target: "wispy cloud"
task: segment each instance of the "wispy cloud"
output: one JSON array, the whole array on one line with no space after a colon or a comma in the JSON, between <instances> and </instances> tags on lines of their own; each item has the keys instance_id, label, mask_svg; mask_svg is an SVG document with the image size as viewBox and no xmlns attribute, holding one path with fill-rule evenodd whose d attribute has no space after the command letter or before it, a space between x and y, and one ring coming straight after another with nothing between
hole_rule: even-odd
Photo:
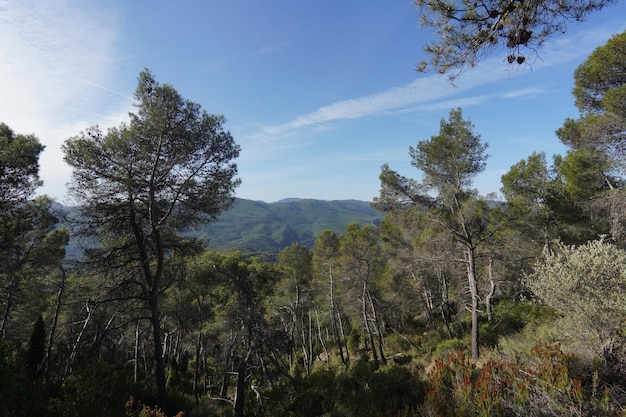
<instances>
[{"instance_id":1,"label":"wispy cloud","mask_svg":"<svg viewBox=\"0 0 626 417\"><path fill-rule=\"evenodd\" d=\"M525 89L517 90L504 93L501 97L507 99L523 97L534 96L545 94L547 90L540 88L529 88Z\"/></svg>"},{"instance_id":2,"label":"wispy cloud","mask_svg":"<svg viewBox=\"0 0 626 417\"><path fill-rule=\"evenodd\" d=\"M387 114L429 110L479 104L496 95L478 95L473 97L463 97L462 94L477 87L509 78L515 73L520 76L552 66L587 56L593 49L607 40L616 29L612 27L605 27L566 38L555 39L540 53L546 60L536 59L522 72L513 67L507 67L499 57L489 59L462 75L453 87L445 76L432 74L421 76L409 84L364 96L335 102L317 109L309 113L297 116L282 124L263 126L257 134L253 135L254 139L263 142L287 135L297 130L343 120L359 119ZM542 93L538 87L497 95L506 99Z\"/></svg>"},{"instance_id":3,"label":"wispy cloud","mask_svg":"<svg viewBox=\"0 0 626 417\"><path fill-rule=\"evenodd\" d=\"M426 77L415 81L405 86L396 88L362 97L335 102L304 115L298 116L292 120L283 124L263 127L261 132L268 136L278 136L303 127L340 120L358 119L377 115L387 111L397 110L407 106L426 101L431 97L435 95L438 90L450 90L448 81L441 77Z\"/></svg>"},{"instance_id":4,"label":"wispy cloud","mask_svg":"<svg viewBox=\"0 0 626 417\"><path fill-rule=\"evenodd\" d=\"M98 124L104 126L130 109L132 98L114 87L114 77L119 60L116 50L118 19L113 9L95 10L86 5L58 0L42 2L31 0L0 0L0 50L4 54L0 64L0 118L18 133L34 133L47 148L40 157L41 176L49 187L45 191L61 198L65 188L64 183L69 177L69 169L63 164L60 145L66 138L91 125Z\"/></svg>"}]
</instances>

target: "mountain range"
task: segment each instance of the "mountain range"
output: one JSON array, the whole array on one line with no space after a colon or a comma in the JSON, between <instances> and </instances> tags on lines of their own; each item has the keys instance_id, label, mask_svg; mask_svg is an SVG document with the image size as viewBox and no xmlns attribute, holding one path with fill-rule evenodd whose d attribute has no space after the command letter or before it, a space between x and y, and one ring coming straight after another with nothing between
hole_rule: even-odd
<instances>
[{"instance_id":1,"label":"mountain range","mask_svg":"<svg viewBox=\"0 0 626 417\"><path fill-rule=\"evenodd\" d=\"M295 243L309 247L313 246L318 235L325 230L331 230L338 234L345 234L345 226L354 221L360 225L377 224L384 218L382 214L374 209L369 202L354 200L323 200L290 198L271 203L236 198L231 208L220 215L217 221L202 226L195 230L193 234L208 241L209 248L221 251L239 251L248 255L264 255L275 254L283 248Z\"/></svg>"},{"instance_id":2,"label":"mountain range","mask_svg":"<svg viewBox=\"0 0 626 417\"><path fill-rule=\"evenodd\" d=\"M208 243L208 248L223 252L238 251L247 256L255 256L265 261L277 260L278 251L294 243L312 248L318 235L325 230L331 230L338 234L344 234L346 225L355 222L361 225L370 224L379 224L383 217L382 213L375 210L369 202L354 200L323 200L290 198L271 203L236 198L230 209L220 214L217 220L187 231L184 235L200 238ZM80 258L82 251L76 238L71 240L66 252L71 258ZM58 206L57 209L67 215L74 210L69 207Z\"/></svg>"}]
</instances>

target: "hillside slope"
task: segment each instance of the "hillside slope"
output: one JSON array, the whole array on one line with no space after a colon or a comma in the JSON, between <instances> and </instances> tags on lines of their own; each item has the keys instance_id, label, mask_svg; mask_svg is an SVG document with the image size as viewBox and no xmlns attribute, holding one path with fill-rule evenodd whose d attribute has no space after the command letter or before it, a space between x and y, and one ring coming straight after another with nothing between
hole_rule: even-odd
<instances>
[{"instance_id":1,"label":"hillside slope","mask_svg":"<svg viewBox=\"0 0 626 417\"><path fill-rule=\"evenodd\" d=\"M318 235L325 230L332 230L339 234L344 233L346 225L352 222L362 224L378 224L383 216L370 206L369 202L353 200L337 200L331 201L307 199L287 199L272 203L268 203L243 199L236 199L231 209L221 214L217 221L203 226L193 233L207 240L210 248L222 251L238 250L247 254L275 252L295 242L312 248Z\"/></svg>"}]
</instances>

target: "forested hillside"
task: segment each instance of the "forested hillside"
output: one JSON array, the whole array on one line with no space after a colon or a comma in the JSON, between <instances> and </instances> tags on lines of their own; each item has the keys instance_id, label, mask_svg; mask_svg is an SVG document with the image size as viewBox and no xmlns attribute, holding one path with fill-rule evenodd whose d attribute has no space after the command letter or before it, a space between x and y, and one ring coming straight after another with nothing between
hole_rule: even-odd
<instances>
[{"instance_id":1,"label":"forested hillside","mask_svg":"<svg viewBox=\"0 0 626 417\"><path fill-rule=\"evenodd\" d=\"M346 225L353 222L363 225L368 224L379 224L383 217L382 213L373 208L370 202L354 200L341 200L331 201L293 198L271 203L236 198L230 209L220 214L215 222L206 222L183 232L187 236L202 239L208 248L223 252L238 251L247 256L255 256L263 260L276 261L280 250L294 243L312 248L318 235L323 231L330 230L336 233L343 233ZM71 228L71 220L77 209L54 204L54 209L62 220L59 225ZM82 255L81 243L75 239L71 239L66 250L68 257L76 259Z\"/></svg>"},{"instance_id":2,"label":"forested hillside","mask_svg":"<svg viewBox=\"0 0 626 417\"><path fill-rule=\"evenodd\" d=\"M337 233L343 233L346 224L353 222L360 224L378 224L383 217L381 213L372 208L371 203L353 200L328 201L305 199L291 199L270 203L240 199L236 199L229 210L221 214L217 221L202 226L193 233L208 241L210 247L220 251L230 251L237 250L246 254L263 255L264 253L277 254L279 250L295 243L312 248L318 235L325 230L331 230Z\"/></svg>"},{"instance_id":3,"label":"forested hillside","mask_svg":"<svg viewBox=\"0 0 626 417\"><path fill-rule=\"evenodd\" d=\"M574 95L580 118L565 120L556 135L569 150L550 159L538 151L513 165L501 178L503 202L496 204L473 187L473 180L486 169L488 145L458 107L440 119L440 130L407 146L415 176L408 177L381 161L380 193L372 202L289 200L270 204L236 199L238 144L223 127L224 117L207 113L197 104L182 98L171 85L158 83L148 70L140 72L131 121L104 133L95 127L66 140L62 152L73 173L69 191L79 204L62 224L49 197L34 195L40 184L38 158L43 149L36 136L17 133L0 123L0 416L131 417L162 416L409 417L442 416L626 416L626 152L624 145L626 124L626 31L599 48L576 70ZM89 243L78 259L66 256L70 238ZM279 251L276 258L266 258L264 251Z\"/></svg>"}]
</instances>

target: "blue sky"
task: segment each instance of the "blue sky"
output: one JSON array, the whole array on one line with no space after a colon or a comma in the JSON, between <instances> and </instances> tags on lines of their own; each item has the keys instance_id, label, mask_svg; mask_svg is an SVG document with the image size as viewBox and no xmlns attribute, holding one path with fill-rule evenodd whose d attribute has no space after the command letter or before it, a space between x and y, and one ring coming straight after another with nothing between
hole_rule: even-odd
<instances>
[{"instance_id":1,"label":"blue sky","mask_svg":"<svg viewBox=\"0 0 626 417\"><path fill-rule=\"evenodd\" d=\"M487 167L474 184L484 194L500 190L500 178L510 166L538 150L549 155L566 152L554 134L566 118L578 116L572 98L573 71L595 48L626 29L626 5L623 1L591 16L587 22L570 24L565 35L552 38L524 68L509 67L503 60L504 54L490 56L451 85L445 76L417 73L414 68L423 57L422 47L429 39L429 30L419 27L419 12L410 0L323 0L306 2L285 0L180 1L74 0L0 0L0 120L19 133L34 133L47 148L41 157L42 192L66 203L66 185L72 173L62 160L61 142L90 126L111 127L126 121L139 72L148 67L159 82L172 84L184 97L200 103L207 112L221 114L243 153L237 161L242 182L237 197L272 202L286 197L371 200L378 195L380 166L385 163L407 176L418 178L420 173L411 167L407 148L438 133L440 120L447 117L451 108L461 107L485 142L489 143Z\"/></svg>"}]
</instances>

